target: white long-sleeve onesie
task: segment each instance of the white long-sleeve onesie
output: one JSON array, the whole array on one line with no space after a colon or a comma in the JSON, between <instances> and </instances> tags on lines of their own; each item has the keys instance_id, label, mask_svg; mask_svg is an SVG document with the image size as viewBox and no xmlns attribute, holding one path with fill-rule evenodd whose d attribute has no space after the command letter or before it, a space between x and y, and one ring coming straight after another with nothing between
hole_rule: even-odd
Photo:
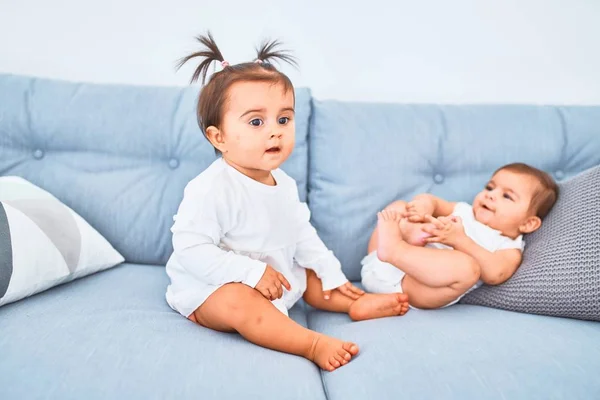
<instances>
[{"instance_id":1,"label":"white long-sleeve onesie","mask_svg":"<svg viewBox=\"0 0 600 400\"><path fill-rule=\"evenodd\" d=\"M339 261L320 239L309 221L310 213L306 204L299 201L296 182L279 168L271 172L276 182L275 186L264 185L244 175L220 158L187 185L172 228L174 251L167 264L166 271L171 281L166 293L166 300L172 308L187 317L221 286L233 282L241 282L253 288L259 282L268 264L284 275L291 285L291 291L284 290L284 296L272 303L285 314L301 298L306 288L306 268L312 269L322 281L323 290L335 289L347 282Z\"/></svg>"}]
</instances>

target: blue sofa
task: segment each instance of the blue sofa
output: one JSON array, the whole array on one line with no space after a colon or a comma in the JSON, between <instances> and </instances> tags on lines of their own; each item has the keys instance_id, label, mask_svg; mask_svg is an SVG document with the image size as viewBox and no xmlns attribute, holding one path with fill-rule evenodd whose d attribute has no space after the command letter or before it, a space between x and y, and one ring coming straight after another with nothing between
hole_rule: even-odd
<instances>
[{"instance_id":1,"label":"blue sofa","mask_svg":"<svg viewBox=\"0 0 600 400\"><path fill-rule=\"evenodd\" d=\"M359 344L362 352L349 364L332 373L322 372L308 360L254 346L237 335L218 333L199 327L172 311L163 298L168 281L163 265L172 251L170 227L186 183L214 161L215 154L198 129L194 110L199 88L149 87L76 83L0 74L0 175L19 175L51 192L86 219L127 259L124 264L0 308L0 399L144 399L163 398L238 399L242 398L327 399L600 399L600 323L523 314L460 304L440 311L410 311L406 316L354 323L345 315L322 312L298 303L290 317L306 327ZM549 171L560 181L600 163L600 107L512 105L445 105L370 104L314 100L307 88L296 89L296 149L283 168L297 180L301 198L309 202L313 222L326 244L337 254L349 279L360 281L360 259L365 255L368 238L376 222L376 212L393 200L427 192L469 202L497 166L514 161L527 162Z\"/></svg>"}]
</instances>

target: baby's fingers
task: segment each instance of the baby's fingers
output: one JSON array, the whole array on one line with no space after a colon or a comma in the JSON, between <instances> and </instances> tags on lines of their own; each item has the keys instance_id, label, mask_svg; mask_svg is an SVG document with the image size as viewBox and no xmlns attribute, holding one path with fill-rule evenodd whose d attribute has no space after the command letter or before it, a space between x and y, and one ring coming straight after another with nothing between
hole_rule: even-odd
<instances>
[{"instance_id":1,"label":"baby's fingers","mask_svg":"<svg viewBox=\"0 0 600 400\"><path fill-rule=\"evenodd\" d=\"M361 296L365 294L365 291L357 287L352 284L350 284L350 286L351 290L355 292L357 294L361 295Z\"/></svg>"},{"instance_id":2,"label":"baby's fingers","mask_svg":"<svg viewBox=\"0 0 600 400\"><path fill-rule=\"evenodd\" d=\"M422 227L422 231L427 233L431 235L438 236L440 232L440 229L439 229L434 226L430 225L427 225Z\"/></svg>"},{"instance_id":3,"label":"baby's fingers","mask_svg":"<svg viewBox=\"0 0 600 400\"><path fill-rule=\"evenodd\" d=\"M259 290L264 297L269 300L274 300L274 297L272 293L272 289L270 288L265 288L260 290Z\"/></svg>"},{"instance_id":4,"label":"baby's fingers","mask_svg":"<svg viewBox=\"0 0 600 400\"><path fill-rule=\"evenodd\" d=\"M349 289L347 286L343 285L344 286L340 286L338 289L342 294L355 300L359 298L360 296Z\"/></svg>"},{"instance_id":5,"label":"baby's fingers","mask_svg":"<svg viewBox=\"0 0 600 400\"><path fill-rule=\"evenodd\" d=\"M424 222L425 220L423 215L419 214L411 214L408 216L408 220L415 223Z\"/></svg>"},{"instance_id":6,"label":"baby's fingers","mask_svg":"<svg viewBox=\"0 0 600 400\"><path fill-rule=\"evenodd\" d=\"M406 210L407 211L400 211L399 214L401 218L409 218L411 214L410 212Z\"/></svg>"},{"instance_id":7,"label":"baby's fingers","mask_svg":"<svg viewBox=\"0 0 600 400\"><path fill-rule=\"evenodd\" d=\"M365 292L352 284L352 283L349 282L345 285L344 286L346 287L351 291L356 294L361 295L363 295Z\"/></svg>"},{"instance_id":8,"label":"baby's fingers","mask_svg":"<svg viewBox=\"0 0 600 400\"><path fill-rule=\"evenodd\" d=\"M291 286L287 279L280 273L279 272L277 276L282 285L289 291L291 290Z\"/></svg>"},{"instance_id":9,"label":"baby's fingers","mask_svg":"<svg viewBox=\"0 0 600 400\"><path fill-rule=\"evenodd\" d=\"M435 225L435 227L439 229L443 229L445 225L442 222L430 215L425 215L424 218L424 220L431 223Z\"/></svg>"},{"instance_id":10,"label":"baby's fingers","mask_svg":"<svg viewBox=\"0 0 600 400\"><path fill-rule=\"evenodd\" d=\"M283 295L283 288L281 282L277 281L276 280L275 285L277 292L277 298L281 298Z\"/></svg>"}]
</instances>

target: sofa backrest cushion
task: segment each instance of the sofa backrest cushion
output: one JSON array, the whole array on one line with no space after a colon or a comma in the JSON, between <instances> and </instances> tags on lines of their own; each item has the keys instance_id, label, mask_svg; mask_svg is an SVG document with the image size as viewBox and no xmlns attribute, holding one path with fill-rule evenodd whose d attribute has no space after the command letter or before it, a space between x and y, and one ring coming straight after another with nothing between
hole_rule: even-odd
<instances>
[{"instance_id":1,"label":"sofa backrest cushion","mask_svg":"<svg viewBox=\"0 0 600 400\"><path fill-rule=\"evenodd\" d=\"M164 264L172 252L170 228L186 184L209 165L216 157L212 147L201 133L196 120L197 87L154 87L77 83L4 74L0 74L0 174L21 176L51 193L78 213L96 229L130 262L149 264ZM307 167L307 138L310 113L310 93L308 89L296 89L296 146L292 156L282 168L297 180L301 198L306 199Z\"/></svg>"}]
</instances>

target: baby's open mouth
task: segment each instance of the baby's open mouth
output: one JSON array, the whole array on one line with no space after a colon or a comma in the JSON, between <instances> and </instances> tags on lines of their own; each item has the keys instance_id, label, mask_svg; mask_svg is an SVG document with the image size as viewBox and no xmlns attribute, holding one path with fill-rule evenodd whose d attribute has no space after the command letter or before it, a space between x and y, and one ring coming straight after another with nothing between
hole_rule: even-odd
<instances>
[{"instance_id":1,"label":"baby's open mouth","mask_svg":"<svg viewBox=\"0 0 600 400\"><path fill-rule=\"evenodd\" d=\"M281 148L279 146L276 146L272 147L266 150L267 153L277 153L281 151Z\"/></svg>"},{"instance_id":2,"label":"baby's open mouth","mask_svg":"<svg viewBox=\"0 0 600 400\"><path fill-rule=\"evenodd\" d=\"M489 207L484 204L483 203L482 208L483 208L489 211L493 212L493 210L489 208Z\"/></svg>"}]
</instances>

